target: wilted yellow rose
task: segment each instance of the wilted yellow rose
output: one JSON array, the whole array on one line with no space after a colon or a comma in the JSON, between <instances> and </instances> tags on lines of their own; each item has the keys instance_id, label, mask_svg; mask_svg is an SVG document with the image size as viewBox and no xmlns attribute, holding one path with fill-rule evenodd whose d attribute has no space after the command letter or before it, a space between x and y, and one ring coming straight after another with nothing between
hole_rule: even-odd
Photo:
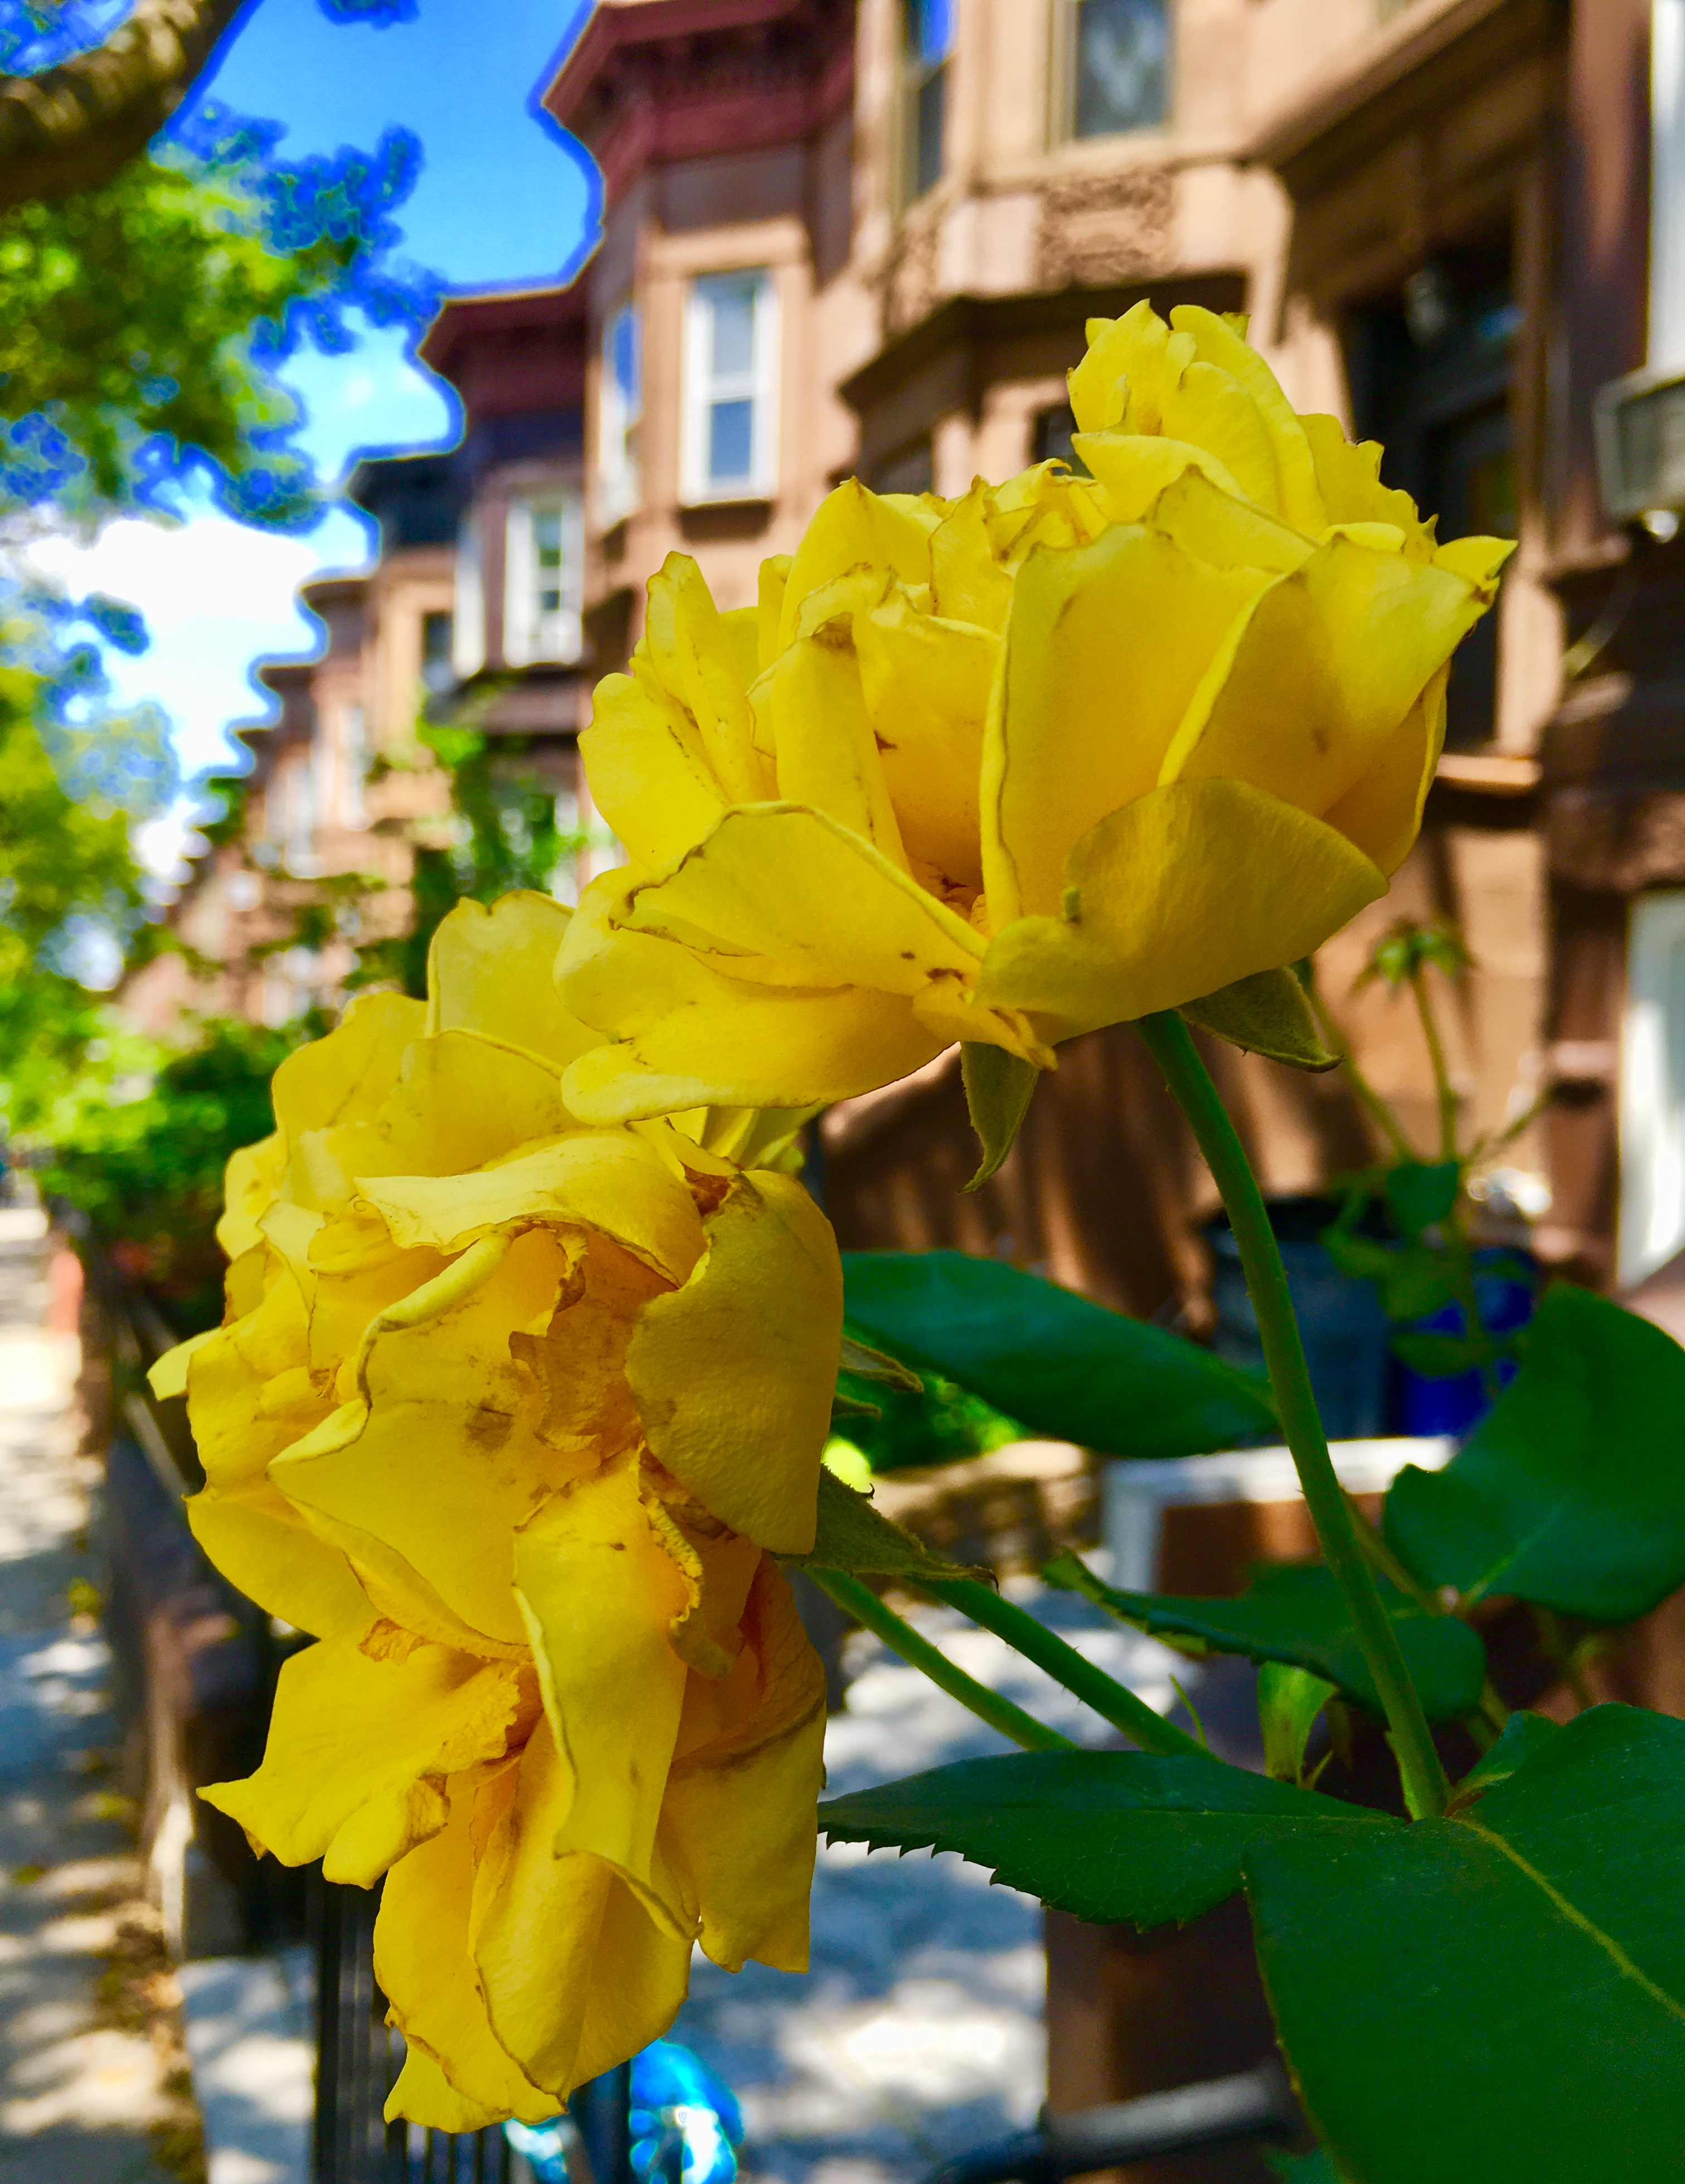
<instances>
[{"instance_id":1,"label":"wilted yellow rose","mask_svg":"<svg viewBox=\"0 0 1685 2184\"><path fill-rule=\"evenodd\" d=\"M376 1970L409 2050L389 2112L449 2130L553 2114L572 2088L663 2032L685 1994L693 1943L732 1970L748 1958L804 1969L823 1724L823 1678L771 1554L809 1549L842 1327L840 1268L828 1225L798 1182L737 1165L672 1123L582 1128L560 1098L563 1069L595 1042L557 1000L550 972L569 913L531 894L453 911L434 941L429 1003L373 996L276 1072L276 1135L233 1161L222 1237L231 1254L226 1324L163 1362L158 1385L185 1388L208 1482L188 1513L212 1559L256 1602L318 1639L283 1667L266 1757L255 1775L205 1793L285 1863L321 1859L330 1880L385 1886L375 1936Z\"/></svg>"},{"instance_id":2,"label":"wilted yellow rose","mask_svg":"<svg viewBox=\"0 0 1685 2184\"><path fill-rule=\"evenodd\" d=\"M1507 544L1482 538L1439 546L1407 497L1378 483L1378 448L1350 445L1332 418L1295 415L1238 321L1182 306L1166 326L1143 304L1117 321L1096 321L1070 387L1089 481L1048 465L952 502L839 488L820 509L793 560L767 564L759 609L718 614L693 564L676 554L650 585L648 625L628 673L603 682L583 746L593 797L631 858L588 890L560 961L570 1006L613 1039L574 1063L567 1084L577 1112L605 1121L722 1102L798 1106L850 1095L902 1076L956 1039L990 1044L1047 1067L1058 1042L1093 1028L1189 1002L1307 954L1385 888L1414 841L1443 737L1445 679L1453 648L1491 602Z\"/></svg>"}]
</instances>

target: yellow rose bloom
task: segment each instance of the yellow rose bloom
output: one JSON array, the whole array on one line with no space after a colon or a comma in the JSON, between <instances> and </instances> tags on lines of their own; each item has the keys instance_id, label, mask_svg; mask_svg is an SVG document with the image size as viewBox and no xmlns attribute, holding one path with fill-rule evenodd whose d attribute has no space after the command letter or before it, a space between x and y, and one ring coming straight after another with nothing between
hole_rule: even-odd
<instances>
[{"instance_id":1,"label":"yellow rose bloom","mask_svg":"<svg viewBox=\"0 0 1685 2184\"><path fill-rule=\"evenodd\" d=\"M255 1775L204 1793L285 1863L321 1859L329 1880L383 1886L375 1970L409 2050L388 2112L450 2131L556 2114L571 2089L659 2036L684 1998L693 1944L732 1970L748 1958L804 1970L824 1714L823 1676L771 1555L809 1550L841 1337L841 1271L828 1223L796 1180L731 1161L675 1123L585 1128L561 1098L564 1069L598 1041L562 1008L550 972L570 912L526 894L453 911L434 940L429 1002L374 995L276 1072L276 1134L231 1162L222 1238L231 1255L226 1323L163 1361L156 1384L185 1390L208 1481L188 1513L210 1557L247 1595L318 1641L283 1666L267 1752ZM753 1147L754 1117L715 1118L711 1135Z\"/></svg>"},{"instance_id":2,"label":"yellow rose bloom","mask_svg":"<svg viewBox=\"0 0 1685 2184\"><path fill-rule=\"evenodd\" d=\"M1296 415L1237 320L1181 306L1166 325L1143 303L1117 321L1095 321L1070 389L1089 480L1049 464L950 502L839 488L820 509L793 559L767 563L759 608L719 614L693 563L676 554L650 585L648 626L626 674L604 679L582 745L594 801L626 846L630 865L588 889L559 962L568 1005L613 1041L579 1057L566 1080L576 1112L604 1123L704 1105L816 1105L894 1081L957 1039L993 1045L1045 1068L1062 1039L1190 1001L1306 955L1385 889L1414 841L1443 735L1445 677L1454 645L1491 604L1508 543L1477 538L1440 546L1407 497L1379 484L1377 447L1350 445L1332 418Z\"/></svg>"}]
</instances>

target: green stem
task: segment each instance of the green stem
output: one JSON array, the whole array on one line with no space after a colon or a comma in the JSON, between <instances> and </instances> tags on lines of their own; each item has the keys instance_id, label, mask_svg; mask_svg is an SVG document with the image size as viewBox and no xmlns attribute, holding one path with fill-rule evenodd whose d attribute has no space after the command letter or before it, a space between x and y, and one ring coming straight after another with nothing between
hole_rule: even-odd
<instances>
[{"instance_id":1,"label":"green stem","mask_svg":"<svg viewBox=\"0 0 1685 2184\"><path fill-rule=\"evenodd\" d=\"M843 1572L809 1567L808 1574L844 1609L904 1660L990 1726L1029 1751L1079 1750L1074 1741L1041 1723L1006 1698L969 1676L888 1606L859 1579Z\"/></svg>"},{"instance_id":2,"label":"green stem","mask_svg":"<svg viewBox=\"0 0 1685 2184\"><path fill-rule=\"evenodd\" d=\"M1313 975L1304 989L1327 1049L1337 1056L1340 1070L1357 1100L1400 1160L1414 1161L1415 1153L1396 1116L1360 1067L1350 1045L1322 997Z\"/></svg>"},{"instance_id":3,"label":"green stem","mask_svg":"<svg viewBox=\"0 0 1685 2184\"><path fill-rule=\"evenodd\" d=\"M1422 972L1418 968L1411 972L1410 982L1428 1051L1435 1084L1440 1127L1440 1159L1447 1162L1456 1158L1457 1098L1449 1078L1442 1041Z\"/></svg>"},{"instance_id":4,"label":"green stem","mask_svg":"<svg viewBox=\"0 0 1685 2184\"><path fill-rule=\"evenodd\" d=\"M1226 1209L1254 1308L1279 1418L1326 1563L1341 1590L1387 1718L1409 1808L1417 1818L1443 1812L1449 1786L1391 1619L1387 1614L1330 1456L1316 1406L1283 1266L1260 1188L1232 1123L1179 1014L1168 1011L1144 1017L1137 1026L1193 1128Z\"/></svg>"},{"instance_id":5,"label":"green stem","mask_svg":"<svg viewBox=\"0 0 1685 2184\"><path fill-rule=\"evenodd\" d=\"M1000 1637L1143 1750L1167 1756L1210 1756L1203 1744L1165 1719L1133 1692L1115 1680L1023 1609L976 1579L960 1579L925 1585L923 1588Z\"/></svg>"}]
</instances>

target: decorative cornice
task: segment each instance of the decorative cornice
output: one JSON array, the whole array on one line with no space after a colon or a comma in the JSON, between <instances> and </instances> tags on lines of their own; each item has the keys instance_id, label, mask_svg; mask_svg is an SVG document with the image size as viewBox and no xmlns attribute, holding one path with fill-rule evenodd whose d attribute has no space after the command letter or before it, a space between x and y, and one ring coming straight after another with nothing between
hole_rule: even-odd
<instances>
[{"instance_id":1,"label":"decorative cornice","mask_svg":"<svg viewBox=\"0 0 1685 2184\"><path fill-rule=\"evenodd\" d=\"M543 106L587 146L603 172L608 201L614 203L643 170L682 160L772 149L802 142L849 106L853 93L854 8L847 0L605 0L543 97Z\"/></svg>"}]
</instances>

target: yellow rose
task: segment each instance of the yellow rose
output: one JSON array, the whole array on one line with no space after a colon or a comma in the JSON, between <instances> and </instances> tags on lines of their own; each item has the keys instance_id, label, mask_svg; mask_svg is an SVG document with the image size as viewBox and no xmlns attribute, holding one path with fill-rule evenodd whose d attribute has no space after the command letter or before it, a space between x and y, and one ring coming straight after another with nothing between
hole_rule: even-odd
<instances>
[{"instance_id":1,"label":"yellow rose","mask_svg":"<svg viewBox=\"0 0 1685 2184\"><path fill-rule=\"evenodd\" d=\"M839 488L820 508L792 561L767 564L759 609L718 614L694 566L676 554L650 586L648 627L627 674L603 681L583 744L594 800L627 847L631 865L588 889L559 966L569 1006L614 1040L580 1057L566 1080L576 1111L602 1123L703 1105L815 1105L895 1080L955 1039L992 1045L1046 1068L1058 1042L1100 1025L1191 1002L1304 955L1380 894L1414 842L1441 742L1450 653L1492 600L1507 543L1480 538L1438 547L1407 497L1378 483L1378 448L1350 446L1333 419L1295 415L1238 322L1182 306L1166 326L1143 304L1117 321L1094 321L1071 391L1091 482L1046 465L950 503Z\"/></svg>"},{"instance_id":2,"label":"yellow rose","mask_svg":"<svg viewBox=\"0 0 1685 2184\"><path fill-rule=\"evenodd\" d=\"M322 1859L329 1879L384 1886L375 1966L409 2052L389 2111L448 2130L555 2114L571 2089L661 2034L685 1995L693 1943L732 1970L748 1958L804 1970L823 1724L823 1678L771 1554L809 1549L841 1333L841 1273L828 1224L795 1180L737 1164L672 1123L582 1128L560 1098L563 1069L596 1042L557 1000L550 972L570 913L530 894L453 911L434 941L429 1003L372 996L276 1073L277 1134L232 1162L222 1236L231 1254L226 1324L164 1360L158 1384L185 1389L209 1483L188 1509L207 1552L252 1598L319 1640L283 1667L267 1752L256 1774L205 1793L285 1863ZM722 1134L752 1145L754 1119L734 1117Z\"/></svg>"}]
</instances>

